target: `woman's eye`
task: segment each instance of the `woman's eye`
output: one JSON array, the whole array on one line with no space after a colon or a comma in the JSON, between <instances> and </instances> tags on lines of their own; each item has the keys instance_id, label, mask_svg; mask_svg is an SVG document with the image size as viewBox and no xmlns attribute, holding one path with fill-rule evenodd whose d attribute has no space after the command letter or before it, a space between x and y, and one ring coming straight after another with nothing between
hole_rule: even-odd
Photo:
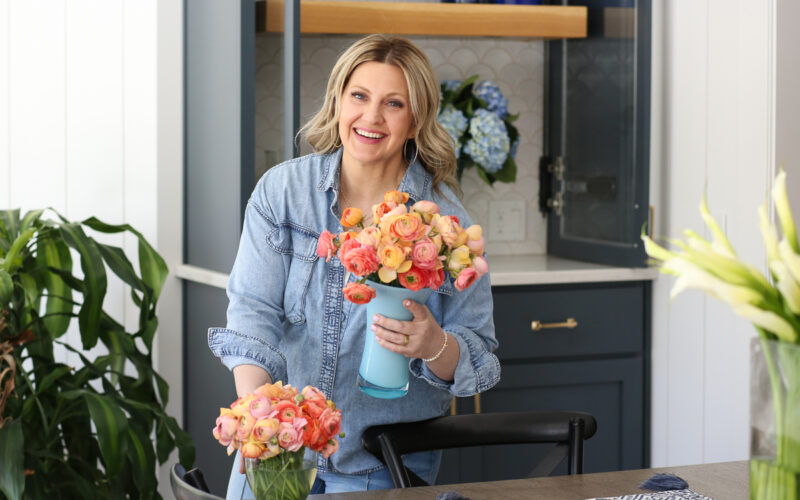
<instances>
[{"instance_id":1,"label":"woman's eye","mask_svg":"<svg viewBox=\"0 0 800 500\"><path fill-rule=\"evenodd\" d=\"M353 92L351 93L352 97L353 97L359 100L363 100L367 98L366 97L363 93L359 92Z\"/></svg>"},{"instance_id":2,"label":"woman's eye","mask_svg":"<svg viewBox=\"0 0 800 500\"><path fill-rule=\"evenodd\" d=\"M404 107L403 106L403 103L399 101L394 101L394 100L388 102L389 106L400 108Z\"/></svg>"}]
</instances>

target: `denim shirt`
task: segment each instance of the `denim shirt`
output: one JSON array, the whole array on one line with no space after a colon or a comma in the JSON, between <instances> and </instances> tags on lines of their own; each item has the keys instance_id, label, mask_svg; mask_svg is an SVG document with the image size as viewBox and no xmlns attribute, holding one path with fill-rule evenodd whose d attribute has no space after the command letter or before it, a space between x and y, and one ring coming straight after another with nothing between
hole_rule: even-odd
<instances>
[{"instance_id":1,"label":"denim shirt","mask_svg":"<svg viewBox=\"0 0 800 500\"><path fill-rule=\"evenodd\" d=\"M301 389L308 384L318 387L342 410L342 428L347 435L340 440L340 448L329 460L319 459L320 470L347 473L367 473L383 466L361 446L361 432L372 425L428 419L445 414L453 396L469 396L493 387L500 378L500 365L493 352L497 347L492 312L492 298L488 274L482 277L466 290L457 293L449 279L425 303L441 327L456 339L461 352L452 383L438 378L421 359L409 359L410 380L407 396L389 400L372 398L357 389L356 380L362 354L367 320L364 307L345 300L342 293L346 272L336 257L329 262L316 256L317 238L324 229L337 233L342 231L338 201L341 150L329 155L309 155L274 166L259 181L247 205L240 244L227 289L229 300L226 328L210 328L208 335L209 348L230 369L246 363L263 367L274 381L281 380ZM438 202L442 214L458 216L464 228L471 224L469 217L451 190L442 185L443 197L432 192L432 178L417 161L409 166L398 189L410 194L409 204L422 199Z\"/></svg>"}]
</instances>

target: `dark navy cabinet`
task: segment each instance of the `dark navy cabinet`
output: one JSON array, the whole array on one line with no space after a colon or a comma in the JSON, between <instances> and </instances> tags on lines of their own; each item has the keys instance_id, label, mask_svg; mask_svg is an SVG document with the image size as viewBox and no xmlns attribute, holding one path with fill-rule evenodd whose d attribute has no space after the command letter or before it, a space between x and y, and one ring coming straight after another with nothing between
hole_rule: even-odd
<instances>
[{"instance_id":1,"label":"dark navy cabinet","mask_svg":"<svg viewBox=\"0 0 800 500\"><path fill-rule=\"evenodd\" d=\"M574 410L590 412L597 419L598 433L585 444L585 473L640 468L649 466L649 383L650 281L629 281L625 282L494 287L495 325L500 347L497 352L502 368L501 382L477 398L459 398L456 409L460 413L535 410ZM439 483L465 482L510 479L524 477L550 448L544 445L512 445L451 451L445 453ZM578 325L573 328L547 328L536 331L531 330L532 320L547 324L566 322L567 318L573 318Z\"/></svg>"}]
</instances>

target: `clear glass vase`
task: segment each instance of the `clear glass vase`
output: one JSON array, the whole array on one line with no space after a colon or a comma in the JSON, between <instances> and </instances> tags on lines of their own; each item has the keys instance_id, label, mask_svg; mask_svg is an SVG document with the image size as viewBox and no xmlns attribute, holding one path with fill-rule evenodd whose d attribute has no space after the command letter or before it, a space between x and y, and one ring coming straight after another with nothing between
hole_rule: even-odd
<instances>
[{"instance_id":1,"label":"clear glass vase","mask_svg":"<svg viewBox=\"0 0 800 500\"><path fill-rule=\"evenodd\" d=\"M755 338L751 345L751 393L750 397L751 419L750 499L800 499L800 407L800 345Z\"/></svg>"},{"instance_id":2,"label":"clear glass vase","mask_svg":"<svg viewBox=\"0 0 800 500\"><path fill-rule=\"evenodd\" d=\"M256 500L302 500L307 498L316 477L317 466L315 453L304 456L304 448L296 452L284 452L275 457L265 460L245 458L246 477Z\"/></svg>"}]
</instances>

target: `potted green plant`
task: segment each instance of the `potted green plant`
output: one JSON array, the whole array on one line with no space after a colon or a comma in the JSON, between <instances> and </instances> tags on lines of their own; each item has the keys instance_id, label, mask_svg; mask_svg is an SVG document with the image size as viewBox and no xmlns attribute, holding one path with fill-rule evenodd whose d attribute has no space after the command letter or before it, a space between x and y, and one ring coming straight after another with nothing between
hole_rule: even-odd
<instances>
[{"instance_id":1,"label":"potted green plant","mask_svg":"<svg viewBox=\"0 0 800 500\"><path fill-rule=\"evenodd\" d=\"M129 225L109 225L95 218L72 223L54 211L55 219L43 218L45 210L33 210L21 217L20 210L4 210L0 212L0 496L13 500L21 498L160 498L157 491L156 462L163 463L177 446L181 463L188 468L194 461L194 448L191 438L165 410L168 398L168 384L152 367L152 345L157 326L156 304L168 271L165 262L143 236ZM103 309L109 270L130 288L130 298L139 310L137 331L131 332ZM131 233L138 238L138 270L120 248L100 242L87 234L86 228L102 233ZM81 362L71 366L57 359L55 346L73 353ZM71 325L77 324L82 346L69 345L63 337ZM89 358L88 351L99 344L105 347ZM80 273L74 266L73 255L80 260Z\"/></svg>"}]
</instances>

